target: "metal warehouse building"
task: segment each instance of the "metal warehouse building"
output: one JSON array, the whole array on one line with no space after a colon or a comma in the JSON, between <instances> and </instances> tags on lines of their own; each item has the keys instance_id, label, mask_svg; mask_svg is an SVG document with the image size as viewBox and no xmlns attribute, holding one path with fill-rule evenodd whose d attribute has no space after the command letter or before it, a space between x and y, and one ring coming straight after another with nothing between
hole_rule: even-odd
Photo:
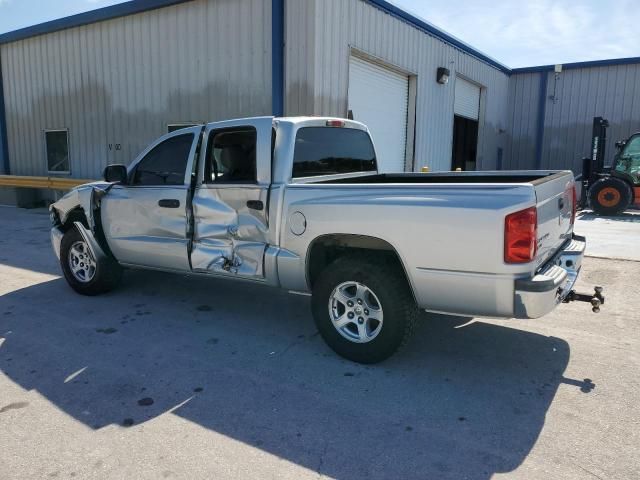
<instances>
[{"instance_id":1,"label":"metal warehouse building","mask_svg":"<svg viewBox=\"0 0 640 480\"><path fill-rule=\"evenodd\" d=\"M236 117L264 115L325 115L355 118L370 126L382 171L418 170L427 165L431 170L515 168L579 168L581 156L588 155L592 116L609 116L613 136L624 137L640 125L640 59L566 65L558 75L553 66L511 70L468 45L383 0L143 0L121 4L0 35L0 169L14 175L55 175L97 179L108 163L129 163L153 139L181 126Z\"/></svg>"},{"instance_id":2,"label":"metal warehouse building","mask_svg":"<svg viewBox=\"0 0 640 480\"><path fill-rule=\"evenodd\" d=\"M509 116L508 121L510 138L505 167L513 169L531 168L554 169L573 169L577 175L582 169L581 158L590 156L593 117L601 116L609 120L610 126L609 139L613 141L625 139L635 132L640 131L640 58L621 59L575 63L558 66L558 74L554 65L516 69L512 71L509 95ZM611 163L615 150L611 144L607 150L607 164Z\"/></svg>"}]
</instances>

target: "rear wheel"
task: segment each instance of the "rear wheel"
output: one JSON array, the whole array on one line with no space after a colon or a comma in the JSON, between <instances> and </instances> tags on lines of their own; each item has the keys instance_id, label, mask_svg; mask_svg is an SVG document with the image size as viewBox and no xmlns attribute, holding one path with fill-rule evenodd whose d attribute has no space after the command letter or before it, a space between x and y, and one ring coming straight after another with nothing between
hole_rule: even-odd
<instances>
[{"instance_id":1,"label":"rear wheel","mask_svg":"<svg viewBox=\"0 0 640 480\"><path fill-rule=\"evenodd\" d=\"M411 294L401 267L390 261L380 261L379 257L341 257L322 271L313 288L312 309L315 322L324 340L338 354L350 360L361 363L377 363L389 357L408 341L413 332L419 311Z\"/></svg>"},{"instance_id":2,"label":"rear wheel","mask_svg":"<svg viewBox=\"0 0 640 480\"><path fill-rule=\"evenodd\" d=\"M611 177L603 178L595 182L589 190L589 197L591 208L599 215L617 215L621 213L630 206L632 198L632 191L628 184L619 178Z\"/></svg>"},{"instance_id":3,"label":"rear wheel","mask_svg":"<svg viewBox=\"0 0 640 480\"><path fill-rule=\"evenodd\" d=\"M60 262L65 278L70 286L77 292L84 295L96 295L107 292L113 289L119 284L122 273L122 267L113 259L108 257L99 262L95 259L83 237L76 228L72 226L64 235L61 241Z\"/></svg>"}]
</instances>

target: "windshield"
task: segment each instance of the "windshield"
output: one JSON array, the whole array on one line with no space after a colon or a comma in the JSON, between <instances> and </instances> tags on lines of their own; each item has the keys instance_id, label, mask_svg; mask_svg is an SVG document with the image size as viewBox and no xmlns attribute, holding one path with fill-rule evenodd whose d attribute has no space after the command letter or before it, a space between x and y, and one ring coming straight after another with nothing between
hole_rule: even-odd
<instances>
[{"instance_id":1,"label":"windshield","mask_svg":"<svg viewBox=\"0 0 640 480\"><path fill-rule=\"evenodd\" d=\"M292 178L359 172L375 172L377 167L374 149L370 138L367 132L359 129L324 127L302 127L296 134Z\"/></svg>"},{"instance_id":2,"label":"windshield","mask_svg":"<svg viewBox=\"0 0 640 480\"><path fill-rule=\"evenodd\" d=\"M631 138L626 144L620 154L615 169L617 171L629 174L634 177L635 181L634 183L640 183L640 134L631 137Z\"/></svg>"}]
</instances>

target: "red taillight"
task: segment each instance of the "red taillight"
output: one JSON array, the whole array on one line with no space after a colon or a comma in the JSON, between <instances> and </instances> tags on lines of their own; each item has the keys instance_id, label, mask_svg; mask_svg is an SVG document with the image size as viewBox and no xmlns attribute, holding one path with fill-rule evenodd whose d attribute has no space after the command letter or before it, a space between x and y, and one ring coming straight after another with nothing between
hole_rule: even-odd
<instances>
[{"instance_id":1,"label":"red taillight","mask_svg":"<svg viewBox=\"0 0 640 480\"><path fill-rule=\"evenodd\" d=\"M572 187L572 204L571 225L574 225L576 216L577 206L577 193L575 183L574 183Z\"/></svg>"},{"instance_id":2,"label":"red taillight","mask_svg":"<svg viewBox=\"0 0 640 480\"><path fill-rule=\"evenodd\" d=\"M531 261L535 258L537 251L537 212L536 207L531 207L524 210L510 214L505 218L504 247L504 261L507 263L526 263Z\"/></svg>"},{"instance_id":3,"label":"red taillight","mask_svg":"<svg viewBox=\"0 0 640 480\"><path fill-rule=\"evenodd\" d=\"M342 120L327 120L326 125L326 126L331 127L338 127L340 128L345 126L345 122Z\"/></svg>"}]
</instances>

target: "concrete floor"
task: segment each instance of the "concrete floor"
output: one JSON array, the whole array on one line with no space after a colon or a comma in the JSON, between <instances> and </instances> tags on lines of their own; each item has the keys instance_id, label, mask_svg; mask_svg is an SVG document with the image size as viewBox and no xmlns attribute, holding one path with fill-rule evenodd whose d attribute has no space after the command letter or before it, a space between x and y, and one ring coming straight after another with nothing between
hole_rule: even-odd
<instances>
[{"instance_id":1,"label":"concrete floor","mask_svg":"<svg viewBox=\"0 0 640 480\"><path fill-rule=\"evenodd\" d=\"M128 272L120 290L95 298L80 297L66 285L50 247L47 212L0 208L0 479L70 478L301 479L313 478L544 479L640 479L640 410L640 262L586 258L580 282L584 288L602 284L608 299L600 315L592 314L586 304L563 305L544 319L532 321L478 321L459 329L468 319L427 317L409 347L381 365L365 367L335 357L319 338L309 314L308 299L275 290L232 283L145 272ZM618 238L628 251L640 242L640 223L629 222ZM595 234L589 244L590 253L603 251Z\"/></svg>"},{"instance_id":2,"label":"concrete floor","mask_svg":"<svg viewBox=\"0 0 640 480\"><path fill-rule=\"evenodd\" d=\"M578 212L575 229L576 233L587 236L589 246L588 250L590 255L603 258L624 259L640 261L640 210L629 210L616 217L600 217L588 210Z\"/></svg>"}]
</instances>

